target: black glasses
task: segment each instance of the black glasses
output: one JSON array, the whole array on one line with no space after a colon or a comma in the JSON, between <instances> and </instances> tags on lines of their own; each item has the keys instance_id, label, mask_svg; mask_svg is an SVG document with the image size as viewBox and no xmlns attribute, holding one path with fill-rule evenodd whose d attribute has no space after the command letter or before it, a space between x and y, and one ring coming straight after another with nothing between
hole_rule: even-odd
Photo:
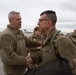
<instances>
[{"instance_id":1,"label":"black glasses","mask_svg":"<svg viewBox=\"0 0 76 75\"><path fill-rule=\"evenodd\" d=\"M39 22L46 21L48 21L48 19L39 19Z\"/></svg>"}]
</instances>

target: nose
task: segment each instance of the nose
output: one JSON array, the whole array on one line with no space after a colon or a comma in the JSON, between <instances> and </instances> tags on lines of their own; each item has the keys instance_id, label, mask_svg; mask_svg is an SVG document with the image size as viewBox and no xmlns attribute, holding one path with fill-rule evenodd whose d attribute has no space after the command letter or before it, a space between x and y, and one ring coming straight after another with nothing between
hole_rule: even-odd
<instances>
[{"instance_id":1,"label":"nose","mask_svg":"<svg viewBox=\"0 0 76 75\"><path fill-rule=\"evenodd\" d=\"M37 25L40 25L38 21Z\"/></svg>"},{"instance_id":2,"label":"nose","mask_svg":"<svg viewBox=\"0 0 76 75\"><path fill-rule=\"evenodd\" d=\"M19 22L20 23L22 23L21 19Z\"/></svg>"}]
</instances>

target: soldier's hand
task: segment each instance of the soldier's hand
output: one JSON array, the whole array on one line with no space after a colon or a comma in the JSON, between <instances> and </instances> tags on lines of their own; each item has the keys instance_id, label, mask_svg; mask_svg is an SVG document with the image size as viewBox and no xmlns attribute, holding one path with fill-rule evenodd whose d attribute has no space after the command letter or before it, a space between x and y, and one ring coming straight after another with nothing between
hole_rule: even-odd
<instances>
[{"instance_id":1,"label":"soldier's hand","mask_svg":"<svg viewBox=\"0 0 76 75\"><path fill-rule=\"evenodd\" d=\"M32 58L30 56L26 56L26 64L28 67L31 63L32 65Z\"/></svg>"},{"instance_id":2,"label":"soldier's hand","mask_svg":"<svg viewBox=\"0 0 76 75\"><path fill-rule=\"evenodd\" d=\"M42 47L40 46L36 48L38 49L36 50L41 50Z\"/></svg>"},{"instance_id":3,"label":"soldier's hand","mask_svg":"<svg viewBox=\"0 0 76 75\"><path fill-rule=\"evenodd\" d=\"M42 45L42 41L39 41L39 44Z\"/></svg>"}]
</instances>

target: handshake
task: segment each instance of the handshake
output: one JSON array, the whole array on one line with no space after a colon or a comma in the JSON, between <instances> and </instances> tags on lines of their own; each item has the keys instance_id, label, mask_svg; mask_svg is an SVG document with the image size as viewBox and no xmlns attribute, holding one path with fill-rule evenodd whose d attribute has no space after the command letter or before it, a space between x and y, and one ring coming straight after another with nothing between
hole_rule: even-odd
<instances>
[{"instance_id":1,"label":"handshake","mask_svg":"<svg viewBox=\"0 0 76 75\"><path fill-rule=\"evenodd\" d=\"M26 56L26 64L27 66L31 65L33 61L31 57L30 56Z\"/></svg>"},{"instance_id":2,"label":"handshake","mask_svg":"<svg viewBox=\"0 0 76 75\"><path fill-rule=\"evenodd\" d=\"M37 64L37 65L41 63L42 61L42 56L39 54L38 53L36 57L32 57L32 59L30 56L26 56L26 64L28 67L33 64Z\"/></svg>"}]
</instances>

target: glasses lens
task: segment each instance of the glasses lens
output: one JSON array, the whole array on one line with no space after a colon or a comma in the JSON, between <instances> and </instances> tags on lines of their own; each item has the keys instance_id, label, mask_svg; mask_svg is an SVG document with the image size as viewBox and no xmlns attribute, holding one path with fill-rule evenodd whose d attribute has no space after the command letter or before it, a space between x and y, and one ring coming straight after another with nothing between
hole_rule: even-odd
<instances>
[{"instance_id":1,"label":"glasses lens","mask_svg":"<svg viewBox=\"0 0 76 75\"><path fill-rule=\"evenodd\" d=\"M39 19L39 22L46 21L48 21L48 19Z\"/></svg>"}]
</instances>

